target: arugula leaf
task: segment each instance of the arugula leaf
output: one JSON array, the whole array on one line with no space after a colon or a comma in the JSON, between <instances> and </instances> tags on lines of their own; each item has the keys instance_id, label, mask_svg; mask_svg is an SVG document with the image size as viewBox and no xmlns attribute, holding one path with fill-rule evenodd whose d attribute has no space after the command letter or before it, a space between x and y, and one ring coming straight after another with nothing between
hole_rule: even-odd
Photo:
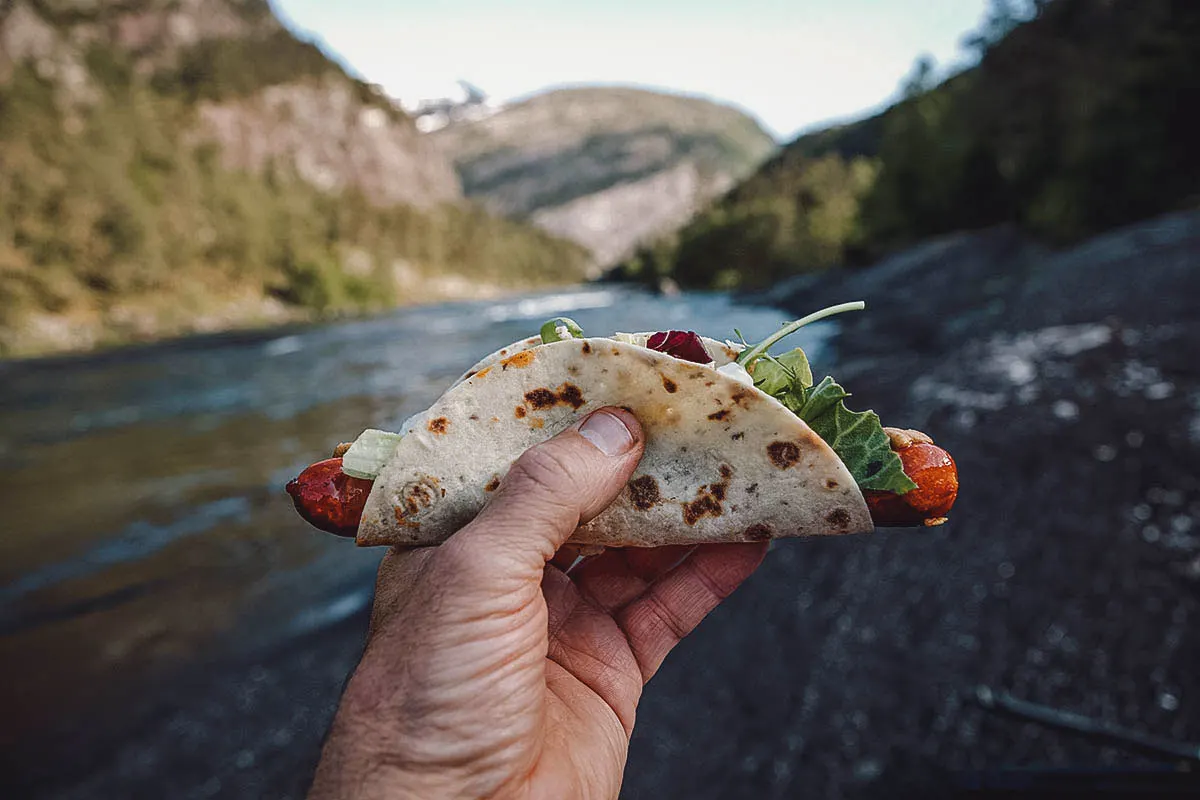
<instances>
[{"instance_id":1,"label":"arugula leaf","mask_svg":"<svg viewBox=\"0 0 1200 800\"><path fill-rule=\"evenodd\" d=\"M795 384L801 389L805 389L813 384L811 368L805 353L800 347L777 357L765 355L753 364L753 375L756 388L774 396L790 391Z\"/></svg>"}]
</instances>

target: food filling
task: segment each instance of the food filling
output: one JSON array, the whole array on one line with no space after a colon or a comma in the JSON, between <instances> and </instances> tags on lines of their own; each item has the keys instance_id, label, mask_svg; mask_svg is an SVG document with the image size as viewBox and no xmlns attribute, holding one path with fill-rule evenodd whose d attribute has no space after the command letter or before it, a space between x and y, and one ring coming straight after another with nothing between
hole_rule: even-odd
<instances>
[{"instance_id":1,"label":"food filling","mask_svg":"<svg viewBox=\"0 0 1200 800\"><path fill-rule=\"evenodd\" d=\"M769 394L808 424L837 453L862 491L903 496L918 487L906 471L899 452L903 450L884 429L874 411L853 412L843 402L851 395L828 375L816 383L807 356L800 347L777 356L769 354L770 347L806 325L846 311L860 310L866 306L860 302L833 306L787 324L761 342L744 347L734 362L717 368L718 372ZM390 457L402 435L369 429L363 433L346 454L343 469L354 478L373 479ZM704 365L714 363L700 335L692 331L667 330L652 334L643 346L681 360ZM543 344L586 336L580 326L570 318L558 317L547 321L539 330ZM625 341L633 337L618 334L610 338Z\"/></svg>"},{"instance_id":2,"label":"food filling","mask_svg":"<svg viewBox=\"0 0 1200 800\"><path fill-rule=\"evenodd\" d=\"M861 490L876 526L941 525L955 500L958 488L957 471L951 456L918 431L883 428L874 411L852 412L844 403L850 395L829 375L816 382L807 356L800 347L778 355L768 352L775 344L806 325L846 311L860 310L866 306L860 302L833 306L787 324L756 345L743 344L735 360L716 369L719 373L770 395L809 426L839 457ZM426 428L437 435L446 431L445 418L425 422L427 411L407 419L399 433L368 429L347 449L342 445L333 458L312 466L287 486L305 518L321 529L352 537L372 483L405 435ZM667 330L648 335L616 333L606 338L653 350L687 362L708 366L715 364L701 336L692 331ZM542 345L586 337L576 321L560 317L549 320L539 330ZM519 351L502 364L533 353Z\"/></svg>"}]
</instances>

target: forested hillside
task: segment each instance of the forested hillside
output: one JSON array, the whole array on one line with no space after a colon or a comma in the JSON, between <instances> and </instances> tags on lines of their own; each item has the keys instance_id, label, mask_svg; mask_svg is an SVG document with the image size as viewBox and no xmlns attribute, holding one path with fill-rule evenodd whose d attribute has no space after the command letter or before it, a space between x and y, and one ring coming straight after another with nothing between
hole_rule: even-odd
<instances>
[{"instance_id":1,"label":"forested hillside","mask_svg":"<svg viewBox=\"0 0 1200 800\"><path fill-rule=\"evenodd\" d=\"M180 333L384 308L401 303L581 280L591 263L584 249L524 224L495 217L464 200L453 168L388 97L344 72L316 47L282 28L265 0L110 0L86 4L61 0L18 0L0 5L0 356L77 349Z\"/></svg>"},{"instance_id":2,"label":"forested hillside","mask_svg":"<svg viewBox=\"0 0 1200 800\"><path fill-rule=\"evenodd\" d=\"M1200 198L1200 70L1200 5L1184 0L1044 0L1033 3L994 2L991 18L969 45L980 53L979 65L934 86L932 64L921 60L907 81L904 99L883 113L861 122L803 136L675 235L643 249L614 274L654 282L668 277L686 286L761 287L792 274L864 263L931 235L1012 221L1052 245L1070 243L1121 224L1196 204Z\"/></svg>"}]
</instances>

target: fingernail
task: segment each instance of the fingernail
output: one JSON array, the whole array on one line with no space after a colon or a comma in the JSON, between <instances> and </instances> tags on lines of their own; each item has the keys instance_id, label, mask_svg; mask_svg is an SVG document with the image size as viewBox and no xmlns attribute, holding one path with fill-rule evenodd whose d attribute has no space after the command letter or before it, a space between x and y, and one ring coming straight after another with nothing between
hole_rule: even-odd
<instances>
[{"instance_id":1,"label":"fingernail","mask_svg":"<svg viewBox=\"0 0 1200 800\"><path fill-rule=\"evenodd\" d=\"M580 426L579 433L607 456L615 456L628 452L634 444L634 437L623 421L618 417L606 411L601 410L593 413Z\"/></svg>"}]
</instances>

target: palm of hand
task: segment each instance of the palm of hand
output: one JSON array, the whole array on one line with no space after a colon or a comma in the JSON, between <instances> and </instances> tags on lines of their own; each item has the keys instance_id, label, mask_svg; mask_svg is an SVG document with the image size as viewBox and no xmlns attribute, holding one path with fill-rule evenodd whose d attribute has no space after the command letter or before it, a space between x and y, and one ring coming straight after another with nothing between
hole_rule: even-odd
<instances>
[{"instance_id":1,"label":"palm of hand","mask_svg":"<svg viewBox=\"0 0 1200 800\"><path fill-rule=\"evenodd\" d=\"M734 544L648 550L612 550L581 563L569 573L547 565L538 586L536 579L496 582L495 571L454 547L390 555L381 571L370 642L331 737L331 746L347 750L341 761L370 762L381 791L364 786L358 796L616 798L642 687L656 671L669 651L756 567L765 553L765 544ZM389 719L394 729L357 721ZM403 658L406 667L398 677L394 664Z\"/></svg>"}]
</instances>

